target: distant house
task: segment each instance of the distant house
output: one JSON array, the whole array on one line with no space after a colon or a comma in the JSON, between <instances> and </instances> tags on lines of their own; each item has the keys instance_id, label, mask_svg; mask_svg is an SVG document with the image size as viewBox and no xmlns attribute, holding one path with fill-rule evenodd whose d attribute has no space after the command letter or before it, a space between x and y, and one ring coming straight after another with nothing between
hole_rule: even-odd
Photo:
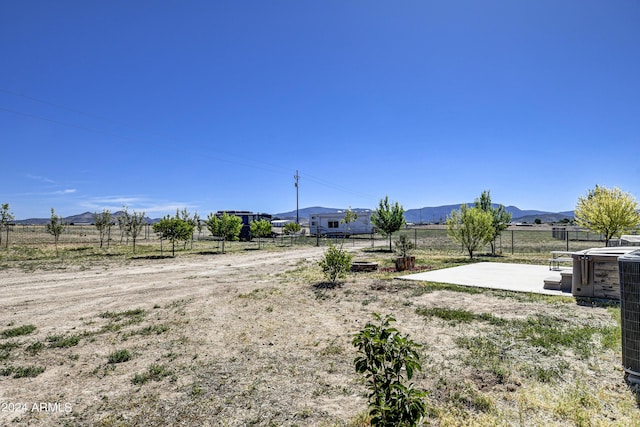
<instances>
[{"instance_id":1,"label":"distant house","mask_svg":"<svg viewBox=\"0 0 640 427\"><path fill-rule=\"evenodd\" d=\"M345 214L344 210L333 213L323 213L311 214L309 224L310 234L314 235L329 236L344 236L360 234L371 234L373 230L371 222L371 211L360 211L356 212L357 216L356 220L348 224L344 223Z\"/></svg>"},{"instance_id":2,"label":"distant house","mask_svg":"<svg viewBox=\"0 0 640 427\"><path fill-rule=\"evenodd\" d=\"M282 228L286 225L290 223L294 223L295 221L287 219L283 219L285 220L272 220L271 223L273 227Z\"/></svg>"},{"instance_id":3,"label":"distant house","mask_svg":"<svg viewBox=\"0 0 640 427\"><path fill-rule=\"evenodd\" d=\"M640 235L621 235L619 239L618 244L620 246L640 246Z\"/></svg>"},{"instance_id":4,"label":"distant house","mask_svg":"<svg viewBox=\"0 0 640 427\"><path fill-rule=\"evenodd\" d=\"M252 238L250 230L250 223L254 221L263 220L271 221L272 215L264 213L255 213L248 211L218 211L215 216L221 216L225 213L228 215L232 215L240 217L242 221L242 227L239 238L243 241L248 241Z\"/></svg>"}]
</instances>

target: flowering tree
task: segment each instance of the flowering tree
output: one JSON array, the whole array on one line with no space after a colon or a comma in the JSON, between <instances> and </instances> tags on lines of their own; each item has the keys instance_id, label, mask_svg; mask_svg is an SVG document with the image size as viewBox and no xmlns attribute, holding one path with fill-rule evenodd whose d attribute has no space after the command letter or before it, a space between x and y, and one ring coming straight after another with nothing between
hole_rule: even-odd
<instances>
[{"instance_id":1,"label":"flowering tree","mask_svg":"<svg viewBox=\"0 0 640 427\"><path fill-rule=\"evenodd\" d=\"M596 185L596 187L588 192L587 196L579 198L574 214L576 223L580 226L595 232L603 234L607 246L612 237L618 237L626 232L636 229L640 223L640 216L637 203L634 197L618 188L609 189L605 187Z\"/></svg>"},{"instance_id":2,"label":"flowering tree","mask_svg":"<svg viewBox=\"0 0 640 427\"><path fill-rule=\"evenodd\" d=\"M492 218L491 214L477 207L469 208L466 204L462 204L460 210L453 210L448 218L446 223L448 236L456 242L462 244L467 251L471 259L473 259L473 253L491 241L493 234Z\"/></svg>"}]
</instances>

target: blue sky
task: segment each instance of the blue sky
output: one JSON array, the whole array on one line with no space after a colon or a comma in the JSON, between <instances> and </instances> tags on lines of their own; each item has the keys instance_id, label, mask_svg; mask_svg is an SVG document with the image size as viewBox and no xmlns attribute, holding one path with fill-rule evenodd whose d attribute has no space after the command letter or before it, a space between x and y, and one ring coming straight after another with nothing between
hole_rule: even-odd
<instances>
[{"instance_id":1,"label":"blue sky","mask_svg":"<svg viewBox=\"0 0 640 427\"><path fill-rule=\"evenodd\" d=\"M556 211L573 210L578 198L596 185L616 186L640 198L640 0L614 1L427 1L108 1L1 1L0 6L0 79L1 203L9 203L17 218L47 217L52 207L61 215L127 207L158 217L184 207L203 216L212 211L237 209L275 213L296 209L294 173L300 171L299 206L373 207L386 195L407 209L473 201L484 190L490 190L494 202L530 209Z\"/></svg>"}]
</instances>

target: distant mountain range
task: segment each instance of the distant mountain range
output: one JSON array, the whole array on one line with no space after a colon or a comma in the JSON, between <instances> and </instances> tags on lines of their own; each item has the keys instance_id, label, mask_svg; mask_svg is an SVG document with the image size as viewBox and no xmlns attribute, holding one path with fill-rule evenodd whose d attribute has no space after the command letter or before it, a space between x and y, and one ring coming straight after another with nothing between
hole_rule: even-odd
<instances>
[{"instance_id":1,"label":"distant mountain range","mask_svg":"<svg viewBox=\"0 0 640 427\"><path fill-rule=\"evenodd\" d=\"M64 217L63 221L68 224L94 224L94 213L90 212L85 212L85 213ZM29 218L31 219L17 220L14 222L17 224L27 224L40 225L49 223L50 218ZM145 221L150 224L154 223L160 220L160 218L156 219L152 219L147 217L146 216ZM117 212L112 213L112 217L117 217L123 214L122 210Z\"/></svg>"},{"instance_id":2,"label":"distant mountain range","mask_svg":"<svg viewBox=\"0 0 640 427\"><path fill-rule=\"evenodd\" d=\"M504 208L512 214L512 221L523 223L532 223L537 219L545 223L554 222L559 222L565 219L573 220L574 215L573 211L557 212L558 213L535 210L522 210L514 206L508 206ZM435 207L425 207L417 209L410 209L405 212L405 218L407 222L414 223L443 223L452 210L459 209L461 204L447 205ZM306 224L311 214L318 213L331 213L340 211L345 209L330 208L315 206L301 209L297 212L301 223ZM90 224L94 222L92 211L70 216L62 219L69 224ZM21 224L45 224L49 222L49 218L29 218L31 219L18 220L14 223ZM274 218L296 220L296 210L273 214ZM160 218L146 218L147 223L154 223L160 220ZM353 208L354 211L366 211L372 209L360 208ZM118 217L123 212L115 212L111 215Z\"/></svg>"},{"instance_id":3,"label":"distant mountain range","mask_svg":"<svg viewBox=\"0 0 640 427\"><path fill-rule=\"evenodd\" d=\"M565 219L573 220L574 216L574 211L556 212L549 212L537 210L522 210L514 206L508 206L504 208L512 214L512 222L533 223L537 219L545 223L554 222L559 222ZM415 209L410 209L405 211L405 221L412 223L443 223L452 210L459 209L461 204L439 206L437 207L426 207ZM330 208L315 206L317 207L310 207L299 210L300 223L306 223L310 215L314 213L331 213L345 210L343 209ZM282 219L296 219L296 210L292 211L274 214L273 216ZM353 208L354 211L365 211L372 209ZM499 206L494 203L494 207Z\"/></svg>"}]
</instances>

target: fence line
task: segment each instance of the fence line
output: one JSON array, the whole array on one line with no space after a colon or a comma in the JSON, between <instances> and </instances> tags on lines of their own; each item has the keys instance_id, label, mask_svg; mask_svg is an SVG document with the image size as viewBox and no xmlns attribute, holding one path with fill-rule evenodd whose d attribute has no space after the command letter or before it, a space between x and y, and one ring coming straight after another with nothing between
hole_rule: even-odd
<instances>
[{"instance_id":1,"label":"fence line","mask_svg":"<svg viewBox=\"0 0 640 427\"><path fill-rule=\"evenodd\" d=\"M565 228L511 227L502 233L495 243L497 253L549 252L553 250L564 250L571 251L603 246L604 240L601 235L584 230ZM377 234L354 235L346 238L338 237L318 237L306 234L290 236L277 233L276 237L261 239L266 244L270 243L279 246L311 245L325 246L331 243L355 246L388 249L388 237ZM402 234L406 235L418 249L460 252L464 252L460 245L452 241L447 235L446 227L440 226L417 226L403 229L392 235L392 244ZM9 227L9 245L35 245L52 243L53 237L45 232L45 225L25 225L20 224ZM99 232L93 224L77 224L68 226L60 237L59 244L67 244L100 245ZM160 245L160 241L150 225L145 225L137 241L141 244L155 244ZM194 241L211 241L215 238L204 228L200 234L197 230L194 234ZM117 226L112 228L110 238L111 244L120 244L121 235ZM7 233L2 231L2 245L5 246ZM123 235L122 242L127 241L127 237Z\"/></svg>"}]
</instances>

